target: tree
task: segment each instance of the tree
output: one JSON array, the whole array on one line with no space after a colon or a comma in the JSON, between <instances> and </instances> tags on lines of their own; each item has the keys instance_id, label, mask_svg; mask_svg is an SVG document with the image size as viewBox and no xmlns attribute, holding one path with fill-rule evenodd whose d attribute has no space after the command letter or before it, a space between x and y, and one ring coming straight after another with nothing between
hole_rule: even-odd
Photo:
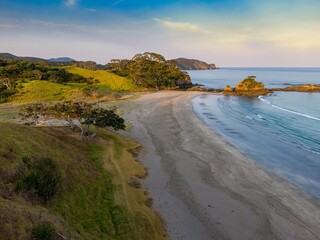
<instances>
[{"instance_id":1,"label":"tree","mask_svg":"<svg viewBox=\"0 0 320 240\"><path fill-rule=\"evenodd\" d=\"M127 77L133 81L136 84L141 86L159 89L165 87L172 87L186 83L190 83L190 78L187 73L181 71L176 65L175 61L166 61L162 55L154 53L147 52L143 54L137 54L130 60L125 59L125 60L114 59L107 65L111 70L118 75Z\"/></svg>"},{"instance_id":2,"label":"tree","mask_svg":"<svg viewBox=\"0 0 320 240\"><path fill-rule=\"evenodd\" d=\"M31 119L35 124L38 123L39 118L43 118L46 122L50 118L62 120L68 123L72 130L80 129L81 134L81 138L86 139L91 139L98 135L98 130L102 128L110 128L116 131L121 129L125 129L125 120L118 115L115 107L109 109L105 109L100 107L96 104L83 102L83 101L78 102L67 101L48 106L40 103L27 106L21 109L20 114L24 118ZM95 132L90 132L90 127L95 126Z\"/></svg>"}]
</instances>

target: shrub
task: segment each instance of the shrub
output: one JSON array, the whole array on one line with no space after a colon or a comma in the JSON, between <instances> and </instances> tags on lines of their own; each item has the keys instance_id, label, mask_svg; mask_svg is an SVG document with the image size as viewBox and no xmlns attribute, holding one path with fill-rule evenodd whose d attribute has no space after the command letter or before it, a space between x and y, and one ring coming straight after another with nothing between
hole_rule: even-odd
<instances>
[{"instance_id":1,"label":"shrub","mask_svg":"<svg viewBox=\"0 0 320 240\"><path fill-rule=\"evenodd\" d=\"M52 225L51 223L47 222L43 222L39 224L32 230L32 239L35 240L53 240L57 239L57 235L55 229Z\"/></svg>"},{"instance_id":2,"label":"shrub","mask_svg":"<svg viewBox=\"0 0 320 240\"><path fill-rule=\"evenodd\" d=\"M32 162L31 158L23 158L23 166L19 168L18 176L18 180L16 182L15 186L17 191L24 190L28 190L33 192L40 198L45 202L46 202L52 199L58 190L60 182L60 176L58 167L54 161L50 158L43 158L39 160Z\"/></svg>"}]
</instances>

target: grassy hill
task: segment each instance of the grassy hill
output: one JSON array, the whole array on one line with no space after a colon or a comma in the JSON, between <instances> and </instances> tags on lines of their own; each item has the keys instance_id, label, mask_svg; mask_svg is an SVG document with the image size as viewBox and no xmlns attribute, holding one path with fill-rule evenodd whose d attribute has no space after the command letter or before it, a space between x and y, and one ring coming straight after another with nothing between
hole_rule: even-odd
<instances>
[{"instance_id":1,"label":"grassy hill","mask_svg":"<svg viewBox=\"0 0 320 240\"><path fill-rule=\"evenodd\" d=\"M162 223L158 216L149 208L145 204L149 198L147 193L142 189L133 187L128 184L134 180L136 187L138 184L135 176L141 177L146 174L144 168L135 160L130 152L139 146L133 141L108 131L103 132L100 139L94 143L89 143L79 140L77 135L64 128L28 127L2 121L0 125L0 208L1 215L0 222L0 239L31 239L32 230L40 223L48 222L55 228L56 232L68 239L86 239L90 240L101 239L165 239ZM15 190L16 176L23 163L23 157L39 159L45 157L51 158L56 164L61 177L61 181L58 192L51 201L44 203L37 198L32 191L23 191L19 193Z\"/></svg>"},{"instance_id":2,"label":"grassy hill","mask_svg":"<svg viewBox=\"0 0 320 240\"><path fill-rule=\"evenodd\" d=\"M43 80L36 80L22 75L16 78L15 94L7 98L8 102L0 106L0 240L13 239L32 239L35 233L55 231L60 237L58 239L96 240L100 239L121 240L166 239L166 233L161 219L150 207L151 200L147 192L141 188L139 179L147 174L143 166L133 157L133 153L139 146L136 142L110 131L102 130L95 142L87 142L79 139L79 133L72 132L69 128L61 127L30 127L22 125L18 117L18 105L36 102L54 102L66 100L102 101L115 100L130 92L141 90L129 80L107 71L95 71L74 67L65 67L65 71L90 79L86 82L67 82L57 83L49 79ZM53 198L43 197L42 193L50 193ZM49 178L52 174L55 178Z\"/></svg>"},{"instance_id":3,"label":"grassy hill","mask_svg":"<svg viewBox=\"0 0 320 240\"><path fill-rule=\"evenodd\" d=\"M61 84L40 80L33 80L22 83L20 88L18 89L18 93L11 97L10 102L17 103L24 103L50 101L75 100L113 100L130 91L139 91L140 89L129 80L104 70L90 70L74 67L67 67L65 68L68 72L92 79L93 84L81 83L71 83Z\"/></svg>"},{"instance_id":4,"label":"grassy hill","mask_svg":"<svg viewBox=\"0 0 320 240\"><path fill-rule=\"evenodd\" d=\"M82 69L84 68L70 67L66 67L65 69L69 72L75 74L77 74L86 78L91 78L98 81L95 85L99 87L99 88L103 90L116 91L131 91L138 90L138 87L129 80L123 77L121 77L108 71L102 70L95 70L97 71Z\"/></svg>"}]
</instances>

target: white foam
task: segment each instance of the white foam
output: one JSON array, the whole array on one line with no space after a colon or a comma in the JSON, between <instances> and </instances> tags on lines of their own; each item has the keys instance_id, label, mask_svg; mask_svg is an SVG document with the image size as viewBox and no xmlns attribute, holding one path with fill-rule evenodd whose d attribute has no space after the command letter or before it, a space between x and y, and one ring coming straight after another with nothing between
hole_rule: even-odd
<instances>
[{"instance_id":1,"label":"white foam","mask_svg":"<svg viewBox=\"0 0 320 240\"><path fill-rule=\"evenodd\" d=\"M276 105L271 104L271 106L280 110L281 110L297 115L305 117L311 119L315 120L320 121L320 118L315 117L307 114L297 112L284 108L280 107Z\"/></svg>"},{"instance_id":2,"label":"white foam","mask_svg":"<svg viewBox=\"0 0 320 240\"><path fill-rule=\"evenodd\" d=\"M264 98L262 97L264 96L259 96L258 98L262 101L269 105L271 105L271 106L280 110L284 111L297 115L305 117L311 119L315 120L320 121L320 118L315 117L307 114L301 113L291 110L278 106L273 104L269 101ZM259 117L261 116L259 115L258 115Z\"/></svg>"},{"instance_id":3,"label":"white foam","mask_svg":"<svg viewBox=\"0 0 320 240\"><path fill-rule=\"evenodd\" d=\"M264 96L259 96L258 98L262 101L269 105L271 105L271 102L267 100L264 98L262 97Z\"/></svg>"}]
</instances>

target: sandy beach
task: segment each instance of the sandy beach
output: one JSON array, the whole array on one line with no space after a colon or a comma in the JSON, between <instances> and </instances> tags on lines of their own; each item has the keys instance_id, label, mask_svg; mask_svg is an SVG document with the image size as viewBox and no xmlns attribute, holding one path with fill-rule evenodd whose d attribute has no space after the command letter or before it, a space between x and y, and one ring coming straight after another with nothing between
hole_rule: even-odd
<instances>
[{"instance_id":1,"label":"sandy beach","mask_svg":"<svg viewBox=\"0 0 320 240\"><path fill-rule=\"evenodd\" d=\"M169 238L173 240L241 239L299 239L303 240L314 239L320 239L320 205L318 201L292 186L277 176L246 157L203 123L195 114L190 100L194 97L204 93L194 92L161 92L146 94L126 104L126 112L125 119L132 123L133 127L126 134L136 140L142 145L142 149L138 157L147 169L149 174L143 183L154 199L153 208L163 217L168 232Z\"/></svg>"}]
</instances>

